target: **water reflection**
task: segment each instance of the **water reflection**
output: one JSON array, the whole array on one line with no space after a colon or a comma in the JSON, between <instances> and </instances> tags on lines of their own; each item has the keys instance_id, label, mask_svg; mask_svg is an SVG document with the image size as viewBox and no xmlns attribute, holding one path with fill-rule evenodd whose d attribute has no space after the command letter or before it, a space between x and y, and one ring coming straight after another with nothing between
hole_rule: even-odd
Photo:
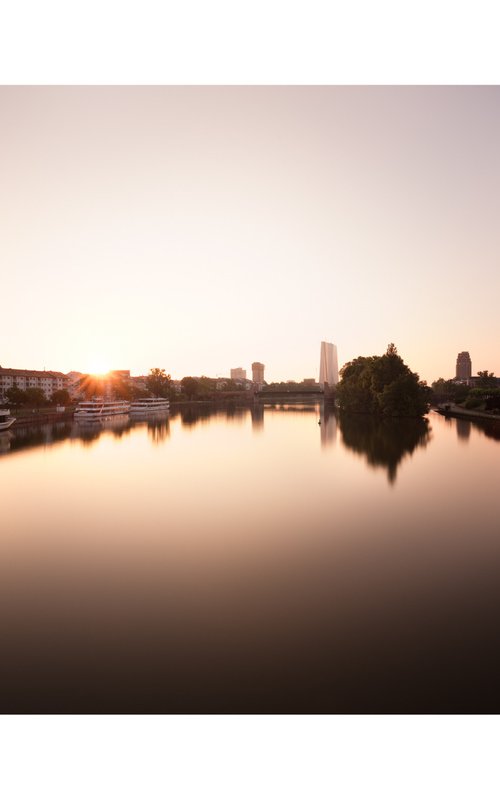
<instances>
[{"instance_id":1,"label":"water reflection","mask_svg":"<svg viewBox=\"0 0 500 800\"><path fill-rule=\"evenodd\" d=\"M320 414L321 436L321 447L329 447L335 444L337 436L337 418L335 410L329 406L322 404Z\"/></svg>"},{"instance_id":2,"label":"water reflection","mask_svg":"<svg viewBox=\"0 0 500 800\"><path fill-rule=\"evenodd\" d=\"M471 433L472 425L469 420L457 419L456 422L457 433L458 439L464 442L467 442L469 438Z\"/></svg>"},{"instance_id":3,"label":"water reflection","mask_svg":"<svg viewBox=\"0 0 500 800\"><path fill-rule=\"evenodd\" d=\"M66 439L80 441L84 447L93 446L103 434L118 439L129 436L134 429L146 427L151 442L156 445L164 444L171 436L170 422L180 419L182 427L193 428L199 424L208 424L216 418L243 427L250 420L252 431L256 434L264 432L264 413L314 415L318 425L321 447L327 449L336 444L338 428L342 436L342 442L347 448L365 456L370 466L387 468L388 481L392 484L396 481L398 467L405 456L411 455L416 448L425 447L430 440L430 428L427 420L395 419L378 419L365 415L345 415L322 403L288 403L280 404L255 403L250 407L202 405L194 404L149 416L117 416L101 421L66 421L18 426L0 434L0 456L23 449L40 446L46 447ZM472 431L477 431L494 440L500 441L500 420L469 420L441 417L442 424L451 430L456 425L456 435L461 444L469 445Z\"/></svg>"},{"instance_id":4,"label":"water reflection","mask_svg":"<svg viewBox=\"0 0 500 800\"><path fill-rule=\"evenodd\" d=\"M264 406L259 403L255 403L251 409L252 429L255 433L262 432L264 427Z\"/></svg>"},{"instance_id":5,"label":"water reflection","mask_svg":"<svg viewBox=\"0 0 500 800\"><path fill-rule=\"evenodd\" d=\"M7 442L0 443L0 453L9 451L13 452L39 446L50 446L68 439L80 441L84 446L90 445L98 440L103 433L107 433L119 439L133 428L133 424L128 417L120 416L101 421L65 421L50 423L18 426L9 431L10 436Z\"/></svg>"},{"instance_id":6,"label":"water reflection","mask_svg":"<svg viewBox=\"0 0 500 800\"><path fill-rule=\"evenodd\" d=\"M170 419L168 411L161 411L153 414L149 413L144 413L135 412L131 418L134 428L147 427L148 435L153 444L158 445L164 442L170 435Z\"/></svg>"},{"instance_id":7,"label":"water reflection","mask_svg":"<svg viewBox=\"0 0 500 800\"><path fill-rule=\"evenodd\" d=\"M8 452L11 448L11 442L14 438L14 434L10 431L0 433L0 454Z\"/></svg>"},{"instance_id":8,"label":"water reflection","mask_svg":"<svg viewBox=\"0 0 500 800\"><path fill-rule=\"evenodd\" d=\"M339 422L343 443L346 447L365 456L369 464L374 467L383 467L387 469L387 476L390 484L395 484L398 466L406 455L411 455L417 447L426 447L430 439L430 427L427 419L402 419L398 418L380 419L367 415L355 415L339 414Z\"/></svg>"},{"instance_id":9,"label":"water reflection","mask_svg":"<svg viewBox=\"0 0 500 800\"><path fill-rule=\"evenodd\" d=\"M172 413L173 418L180 414L182 425L189 428L195 426L198 422L203 421L208 419L216 413L217 413L212 407L196 406L187 406L180 409L181 410Z\"/></svg>"},{"instance_id":10,"label":"water reflection","mask_svg":"<svg viewBox=\"0 0 500 800\"><path fill-rule=\"evenodd\" d=\"M491 420L483 418L466 419L446 415L440 418L449 429L456 425L457 438L463 443L467 443L473 430L481 432L488 438L500 441L500 419L496 419L492 418Z\"/></svg>"},{"instance_id":11,"label":"water reflection","mask_svg":"<svg viewBox=\"0 0 500 800\"><path fill-rule=\"evenodd\" d=\"M500 421L492 421L491 423L487 422L480 426L486 436L500 442Z\"/></svg>"},{"instance_id":12,"label":"water reflection","mask_svg":"<svg viewBox=\"0 0 500 800\"><path fill-rule=\"evenodd\" d=\"M500 560L497 423L471 424L470 437L457 440L456 421L434 416L432 446L416 453L430 438L429 425L422 421L337 417L331 408L286 404L280 409L253 403L241 409L192 406L172 411L171 419L113 420L97 426L62 423L14 430L1 437L0 586L0 713L63 713L496 713L499 709L500 632L498 624ZM385 475L394 482L403 458L414 451L415 459L401 467L404 477L388 492Z\"/></svg>"},{"instance_id":13,"label":"water reflection","mask_svg":"<svg viewBox=\"0 0 500 800\"><path fill-rule=\"evenodd\" d=\"M74 424L75 423L65 421L40 425L30 424L31 425L17 427L8 432L10 435L8 441L3 442L0 446L0 452L15 451L27 448L50 445L62 441L71 437Z\"/></svg>"},{"instance_id":14,"label":"water reflection","mask_svg":"<svg viewBox=\"0 0 500 800\"><path fill-rule=\"evenodd\" d=\"M148 421L147 425L149 437L154 444L158 445L165 442L165 440L169 438L170 434L170 422L168 417L161 419L156 419Z\"/></svg>"}]
</instances>

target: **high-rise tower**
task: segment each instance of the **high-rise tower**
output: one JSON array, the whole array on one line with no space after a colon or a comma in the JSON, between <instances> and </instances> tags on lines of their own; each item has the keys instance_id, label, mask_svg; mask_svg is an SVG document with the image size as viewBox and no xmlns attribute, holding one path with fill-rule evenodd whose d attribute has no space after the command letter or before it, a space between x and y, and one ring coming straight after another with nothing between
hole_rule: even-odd
<instances>
[{"instance_id":1,"label":"high-rise tower","mask_svg":"<svg viewBox=\"0 0 500 800\"><path fill-rule=\"evenodd\" d=\"M456 364L456 380L470 380L472 373L472 365L470 356L468 352L464 351L459 353L457 357Z\"/></svg>"},{"instance_id":2,"label":"high-rise tower","mask_svg":"<svg viewBox=\"0 0 500 800\"><path fill-rule=\"evenodd\" d=\"M240 367L236 368L231 368L230 373L231 380L246 380L246 370Z\"/></svg>"},{"instance_id":3,"label":"high-rise tower","mask_svg":"<svg viewBox=\"0 0 500 800\"><path fill-rule=\"evenodd\" d=\"M326 383L329 386L335 386L338 382L339 378L338 373L338 365L337 348L333 343L322 341L321 343L320 360L320 371L319 382L321 387L324 388Z\"/></svg>"},{"instance_id":4,"label":"high-rise tower","mask_svg":"<svg viewBox=\"0 0 500 800\"><path fill-rule=\"evenodd\" d=\"M252 378L253 382L260 385L264 385L264 373L265 365L259 362L252 362Z\"/></svg>"}]
</instances>

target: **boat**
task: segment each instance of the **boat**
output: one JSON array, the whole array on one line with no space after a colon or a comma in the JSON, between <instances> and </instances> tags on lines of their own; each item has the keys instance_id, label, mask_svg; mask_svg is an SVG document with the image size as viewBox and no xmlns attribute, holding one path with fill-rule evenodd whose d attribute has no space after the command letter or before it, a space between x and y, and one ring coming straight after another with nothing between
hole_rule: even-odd
<instances>
[{"instance_id":1,"label":"boat","mask_svg":"<svg viewBox=\"0 0 500 800\"><path fill-rule=\"evenodd\" d=\"M0 431L4 431L8 429L15 422L15 418L10 415L10 410L5 408L0 410Z\"/></svg>"},{"instance_id":2,"label":"boat","mask_svg":"<svg viewBox=\"0 0 500 800\"><path fill-rule=\"evenodd\" d=\"M168 399L160 397L152 397L148 398L140 398L135 400L130 403L130 414L137 414L156 413L169 411L170 404Z\"/></svg>"},{"instance_id":3,"label":"boat","mask_svg":"<svg viewBox=\"0 0 500 800\"><path fill-rule=\"evenodd\" d=\"M78 404L74 413L74 418L79 421L98 421L112 416L129 414L130 404L128 401L120 400L105 400L96 398L88 401L83 401Z\"/></svg>"}]
</instances>

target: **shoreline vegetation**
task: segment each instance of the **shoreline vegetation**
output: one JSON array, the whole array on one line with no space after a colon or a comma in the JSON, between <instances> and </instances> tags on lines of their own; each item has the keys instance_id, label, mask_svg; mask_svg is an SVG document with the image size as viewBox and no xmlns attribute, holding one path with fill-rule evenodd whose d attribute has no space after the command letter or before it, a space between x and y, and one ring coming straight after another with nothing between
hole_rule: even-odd
<instances>
[{"instance_id":1,"label":"shoreline vegetation","mask_svg":"<svg viewBox=\"0 0 500 800\"><path fill-rule=\"evenodd\" d=\"M383 418L421 418L428 412L432 398L432 391L425 382L420 380L419 375L411 371L398 353L395 345L391 342L382 356L360 356L344 365L340 372L341 379L336 387L336 402L342 412L368 414Z\"/></svg>"}]
</instances>

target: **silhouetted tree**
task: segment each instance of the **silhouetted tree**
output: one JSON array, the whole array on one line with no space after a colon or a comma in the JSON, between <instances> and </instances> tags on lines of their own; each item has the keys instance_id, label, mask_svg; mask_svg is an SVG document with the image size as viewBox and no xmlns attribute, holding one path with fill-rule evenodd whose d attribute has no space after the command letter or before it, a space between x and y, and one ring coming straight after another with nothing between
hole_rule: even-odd
<instances>
[{"instance_id":1,"label":"silhouetted tree","mask_svg":"<svg viewBox=\"0 0 500 800\"><path fill-rule=\"evenodd\" d=\"M171 380L171 376L162 368L152 368L149 375L146 380L146 385L149 392L154 395L160 397L168 397L170 392Z\"/></svg>"},{"instance_id":2,"label":"silhouetted tree","mask_svg":"<svg viewBox=\"0 0 500 800\"><path fill-rule=\"evenodd\" d=\"M341 408L347 411L376 414L387 416L406 416L417 417L426 413L431 394L426 384L419 380L419 376L411 371L398 354L395 345L391 343L383 356L359 357L348 363L341 370L341 379L336 388L338 401Z\"/></svg>"},{"instance_id":3,"label":"silhouetted tree","mask_svg":"<svg viewBox=\"0 0 500 800\"><path fill-rule=\"evenodd\" d=\"M27 400L26 392L22 390L16 385L15 385L6 390L5 394L10 404L17 406L23 405Z\"/></svg>"},{"instance_id":4,"label":"silhouetted tree","mask_svg":"<svg viewBox=\"0 0 500 800\"><path fill-rule=\"evenodd\" d=\"M432 399L435 403L450 401L457 403L463 402L469 393L469 387L462 383L457 383L454 379L447 380L440 378L432 383L431 388L433 394Z\"/></svg>"},{"instance_id":5,"label":"silhouetted tree","mask_svg":"<svg viewBox=\"0 0 500 800\"><path fill-rule=\"evenodd\" d=\"M42 389L33 387L26 390L26 405L32 406L39 407L47 403L47 400L44 393Z\"/></svg>"},{"instance_id":6,"label":"silhouetted tree","mask_svg":"<svg viewBox=\"0 0 500 800\"><path fill-rule=\"evenodd\" d=\"M58 405L67 405L71 400L69 392L65 389L61 389L53 392L51 396L51 403Z\"/></svg>"},{"instance_id":7,"label":"silhouetted tree","mask_svg":"<svg viewBox=\"0 0 500 800\"><path fill-rule=\"evenodd\" d=\"M196 379L190 376L182 377L181 383L182 389L189 399L191 399L198 394L199 389L198 382Z\"/></svg>"},{"instance_id":8,"label":"silhouetted tree","mask_svg":"<svg viewBox=\"0 0 500 800\"><path fill-rule=\"evenodd\" d=\"M482 371L478 371L477 376L478 374L479 379L477 382L477 386L481 388L492 388L496 387L497 383L496 379L493 372L489 372L486 370Z\"/></svg>"}]
</instances>

